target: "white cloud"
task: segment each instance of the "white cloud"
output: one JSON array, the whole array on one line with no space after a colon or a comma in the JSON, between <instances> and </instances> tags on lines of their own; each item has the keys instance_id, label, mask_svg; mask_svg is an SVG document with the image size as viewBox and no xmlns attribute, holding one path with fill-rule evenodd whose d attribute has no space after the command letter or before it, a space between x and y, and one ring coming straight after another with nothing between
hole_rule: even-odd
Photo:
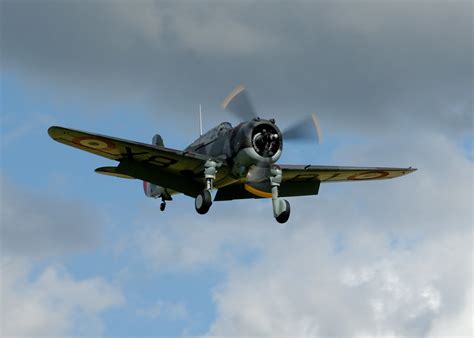
<instances>
[{"instance_id":1,"label":"white cloud","mask_svg":"<svg viewBox=\"0 0 474 338\"><path fill-rule=\"evenodd\" d=\"M352 236L353 247L336 254L331 246L331 238L315 225L302 228L297 236L282 236L272 244L263 259L253 266L231 270L228 282L214 294L218 310L218 317L210 329L209 335L258 336L425 336L436 326L438 334L450 335L451 331L442 331L447 327L437 323L451 322L451 318L467 312L472 316L472 311L464 301L469 296L468 287L472 282L470 261L467 256L471 248L471 238L455 236L425 242L414 249L399 250L391 248L383 238L366 234ZM457 330L467 336L472 332L471 321L463 321L470 316L465 316L455 323L463 325Z\"/></svg>"},{"instance_id":2,"label":"white cloud","mask_svg":"<svg viewBox=\"0 0 474 338\"><path fill-rule=\"evenodd\" d=\"M100 335L104 329L100 316L105 311L123 303L123 297L120 289L101 278L92 278L80 280L76 280L59 267L49 266L42 270L36 278L31 277L32 265L23 259L2 257L0 325L2 336L54 336L77 335Z\"/></svg>"},{"instance_id":3,"label":"white cloud","mask_svg":"<svg viewBox=\"0 0 474 338\"><path fill-rule=\"evenodd\" d=\"M377 160L381 165L412 164L421 169L416 173L397 180L374 183L356 183L338 187L344 194L334 193L326 185L320 189L320 203L303 201L304 213L299 216L293 232L281 233L265 245L263 258L254 265L231 269L229 281L214 294L219 314L210 331L209 335L284 336L454 336L472 336L472 219L472 175L473 163L463 157L462 151L443 136L419 133L416 137L409 137L398 140L385 139L383 144L350 147L336 157L358 165ZM333 239L341 236L340 243Z\"/></svg>"},{"instance_id":4,"label":"white cloud","mask_svg":"<svg viewBox=\"0 0 474 338\"><path fill-rule=\"evenodd\" d=\"M183 270L192 270L206 265L216 266L229 273L226 281L217 287L214 296L218 315L208 334L220 336L416 336L450 335L455 332L469 336L472 332L472 305L468 298L472 296L472 175L473 163L464 157L462 150L444 136L421 132L416 135L406 135L402 138L385 138L383 142L349 146L337 153L338 164L356 165L417 166L419 171L406 177L384 182L362 182L321 186L319 197L292 199L292 217L286 226L277 225L271 216L271 207L268 201L233 202L232 206L216 203L205 218L192 214L192 202L185 216L171 204L167 210L169 217L145 229L137 242L156 269L173 267ZM248 252L255 252L250 260L238 260Z\"/></svg>"},{"instance_id":5,"label":"white cloud","mask_svg":"<svg viewBox=\"0 0 474 338\"><path fill-rule=\"evenodd\" d=\"M187 309L185 304L181 302L176 302L158 301L152 306L148 308L138 309L137 314L141 316L146 317L153 319L161 318L165 318L169 320L181 320L186 319L188 314Z\"/></svg>"},{"instance_id":6,"label":"white cloud","mask_svg":"<svg viewBox=\"0 0 474 338\"><path fill-rule=\"evenodd\" d=\"M41 260L47 257L59 258L63 255L70 254L95 246L99 241L101 223L94 210L78 202L29 191L1 176L0 235L1 252L0 281L0 332L2 336L46 336L83 335L99 335L103 330L103 324L100 315L105 311L115 306L122 304L124 300L120 288L99 277L83 279L76 279L59 266L50 265L43 268Z\"/></svg>"},{"instance_id":7,"label":"white cloud","mask_svg":"<svg viewBox=\"0 0 474 338\"><path fill-rule=\"evenodd\" d=\"M442 336L459 337L468 336L472 337L474 321L473 306L473 297L474 295L472 287L466 294L463 306L460 311L444 316L434 323L428 335L430 337L444 337Z\"/></svg>"}]
</instances>

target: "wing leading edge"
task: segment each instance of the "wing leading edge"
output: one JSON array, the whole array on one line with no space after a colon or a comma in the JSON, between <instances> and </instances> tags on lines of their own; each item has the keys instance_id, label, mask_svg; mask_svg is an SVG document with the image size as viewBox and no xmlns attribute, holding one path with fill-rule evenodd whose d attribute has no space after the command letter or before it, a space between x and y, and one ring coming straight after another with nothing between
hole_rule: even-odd
<instances>
[{"instance_id":1,"label":"wing leading edge","mask_svg":"<svg viewBox=\"0 0 474 338\"><path fill-rule=\"evenodd\" d=\"M318 195L320 184L328 182L339 182L360 181L390 179L402 176L418 170L414 168L362 167L326 166L302 165L280 165L283 176L279 191L279 197L286 197L299 196ZM222 201L236 199L261 198L266 198L271 197L270 190L271 189L269 181L265 181L260 184L260 188L256 189L244 183L227 186L218 190L215 200Z\"/></svg>"},{"instance_id":2,"label":"wing leading edge","mask_svg":"<svg viewBox=\"0 0 474 338\"><path fill-rule=\"evenodd\" d=\"M119 177L136 178L169 188L193 197L197 195L202 189L201 174L204 164L209 158L205 156L191 152L185 152L164 147L148 144L92 133L55 126L48 128L48 134L56 141L121 163L116 167L98 168L97 172ZM223 169L220 174L225 174Z\"/></svg>"},{"instance_id":3,"label":"wing leading edge","mask_svg":"<svg viewBox=\"0 0 474 338\"><path fill-rule=\"evenodd\" d=\"M376 180L389 179L399 177L416 171L417 169L411 167L407 168L375 167L359 167L337 166L325 166L303 165L280 165L283 172L283 182L313 182L318 181L322 183L329 182L357 181Z\"/></svg>"}]
</instances>

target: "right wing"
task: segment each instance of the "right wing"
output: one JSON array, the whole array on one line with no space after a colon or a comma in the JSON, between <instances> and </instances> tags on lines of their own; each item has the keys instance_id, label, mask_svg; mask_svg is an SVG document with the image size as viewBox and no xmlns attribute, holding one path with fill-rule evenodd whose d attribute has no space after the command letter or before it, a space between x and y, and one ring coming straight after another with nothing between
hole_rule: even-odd
<instances>
[{"instance_id":1,"label":"right wing","mask_svg":"<svg viewBox=\"0 0 474 338\"><path fill-rule=\"evenodd\" d=\"M185 152L164 147L141 143L108 136L54 126L48 129L49 134L54 140L79 149L85 151L120 162L117 167L98 168L97 172L120 177L137 178L158 185L166 187L193 197L197 195L203 188L204 183L202 174L205 162L210 159L203 155L192 152ZM219 170L218 177L226 174L226 170Z\"/></svg>"}]
</instances>

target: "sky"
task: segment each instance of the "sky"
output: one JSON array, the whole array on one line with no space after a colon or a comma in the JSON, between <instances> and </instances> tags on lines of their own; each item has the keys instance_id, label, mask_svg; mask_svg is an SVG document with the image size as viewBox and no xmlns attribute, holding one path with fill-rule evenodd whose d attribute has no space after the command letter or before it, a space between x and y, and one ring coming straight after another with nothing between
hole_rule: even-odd
<instances>
[{"instance_id":1,"label":"sky","mask_svg":"<svg viewBox=\"0 0 474 338\"><path fill-rule=\"evenodd\" d=\"M472 1L227 1L0 1L0 149L1 198L0 211L0 336L114 337L119 336L177 336L406 337L473 337L473 206L474 202L473 47ZM366 166L417 167L415 174L388 181L323 184L318 196L291 198L292 215L285 225L274 222L270 200L249 200L214 203L208 215L197 215L192 198L177 195L161 214L158 201L144 197L141 182L97 175L94 169L114 162L54 142L47 135L48 126L59 125L147 143L158 132L170 148L183 149L199 135L199 103L203 108L205 130L223 121L240 122L220 109L221 100L238 84L245 84L261 116L274 119L283 127L316 111L323 129L323 144L287 142L280 163Z\"/></svg>"}]
</instances>

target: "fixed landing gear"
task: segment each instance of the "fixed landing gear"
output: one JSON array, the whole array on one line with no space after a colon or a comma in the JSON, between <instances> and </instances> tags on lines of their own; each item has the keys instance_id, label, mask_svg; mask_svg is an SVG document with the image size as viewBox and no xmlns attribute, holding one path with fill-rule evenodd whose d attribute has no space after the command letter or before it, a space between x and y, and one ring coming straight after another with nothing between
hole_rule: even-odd
<instances>
[{"instance_id":1,"label":"fixed landing gear","mask_svg":"<svg viewBox=\"0 0 474 338\"><path fill-rule=\"evenodd\" d=\"M165 195L166 194L161 194L160 196L162 201L160 205L160 211L165 211L166 207L166 202L167 200L170 201L172 200L172 198L169 194Z\"/></svg>"},{"instance_id":2,"label":"fixed landing gear","mask_svg":"<svg viewBox=\"0 0 474 338\"><path fill-rule=\"evenodd\" d=\"M273 213L276 220L280 223L286 223L290 216L290 205L288 201L284 199L278 197L278 189L281 183L282 177L282 171L278 166L274 166L271 170L271 174L270 178L272 195L272 199Z\"/></svg>"},{"instance_id":3,"label":"fixed landing gear","mask_svg":"<svg viewBox=\"0 0 474 338\"><path fill-rule=\"evenodd\" d=\"M195 199L195 207L196 211L200 214L206 214L210 208L212 204L212 199L210 191L206 190L202 190Z\"/></svg>"},{"instance_id":4,"label":"fixed landing gear","mask_svg":"<svg viewBox=\"0 0 474 338\"><path fill-rule=\"evenodd\" d=\"M205 163L205 168L204 173L206 181L206 188L197 195L195 199L195 207L196 211L200 214L206 214L209 210L212 204L212 197L211 192L213 188L213 184L216 177L217 170L218 164L211 160L210 160Z\"/></svg>"},{"instance_id":5,"label":"fixed landing gear","mask_svg":"<svg viewBox=\"0 0 474 338\"><path fill-rule=\"evenodd\" d=\"M287 222L289 218L290 214L290 205L288 201L280 198L279 200L282 205L278 208L282 210L278 215L279 216L275 216L275 219L278 221L276 222L282 223L282 224Z\"/></svg>"}]
</instances>

